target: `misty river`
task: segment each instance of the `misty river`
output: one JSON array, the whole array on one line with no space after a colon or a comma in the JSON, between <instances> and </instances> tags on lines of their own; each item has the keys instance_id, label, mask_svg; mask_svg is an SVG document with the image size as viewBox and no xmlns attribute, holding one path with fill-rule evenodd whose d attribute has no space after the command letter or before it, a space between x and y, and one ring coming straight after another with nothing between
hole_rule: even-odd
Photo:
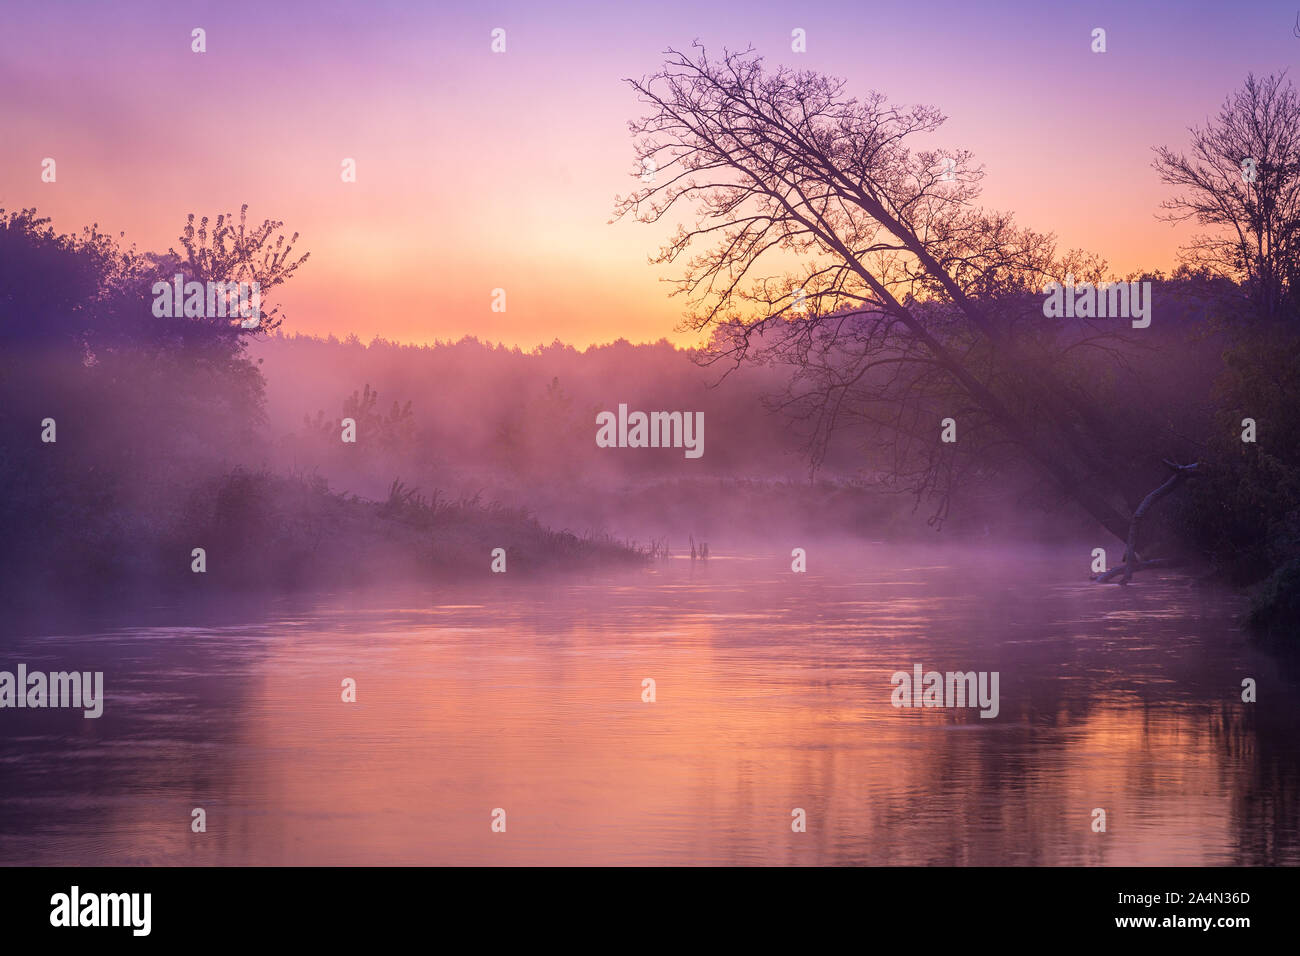
<instances>
[{"instance_id":1,"label":"misty river","mask_svg":"<svg viewBox=\"0 0 1300 956\"><path fill-rule=\"evenodd\" d=\"M1088 550L809 545L807 574L791 573L789 551L667 560L644 569L538 580L486 573L482 584L278 599L243 611L152 608L129 627L108 623L5 638L0 669L103 670L106 703L99 720L64 710L7 710L0 745L0 864L217 864L1300 864L1300 733L1296 673L1253 645L1236 622L1242 599L1191 588L1183 576L1144 572L1127 588L1088 583ZM894 708L890 675L918 665L927 670L999 672L999 713L991 720L974 709ZM1242 703L1242 679L1257 681L1259 702ZM207 832L191 831L193 809L204 809ZM342 701L343 679L356 680L356 702ZM1093 832L1094 808L1106 810L1106 832ZM806 833L791 829L794 810L805 811ZM505 832L491 828L496 809L504 810ZM643 700L645 679L654 680L654 702Z\"/></svg>"}]
</instances>

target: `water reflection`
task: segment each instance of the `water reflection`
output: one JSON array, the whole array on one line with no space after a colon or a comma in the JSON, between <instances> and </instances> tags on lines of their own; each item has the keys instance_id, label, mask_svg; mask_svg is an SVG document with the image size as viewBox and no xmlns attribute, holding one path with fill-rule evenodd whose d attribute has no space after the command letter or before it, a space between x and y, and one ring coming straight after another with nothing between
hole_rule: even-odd
<instances>
[{"instance_id":1,"label":"water reflection","mask_svg":"<svg viewBox=\"0 0 1300 956\"><path fill-rule=\"evenodd\" d=\"M1234 602L1189 590L1179 578L1150 577L1126 590L1081 584L1077 556L872 548L811 562L808 575L792 575L780 556L748 556L597 579L540 583L493 580L486 587L366 598L342 596L279 608L250 623L161 624L9 641L5 662L105 671L106 712L97 722L53 711L0 711L0 860L6 863L327 864L621 863L818 864L1274 864L1299 862L1296 803L1300 773L1295 677L1252 648L1233 622ZM1001 672L1000 716L981 721L976 711L894 709L889 676L916 663L927 669ZM1260 682L1259 704L1239 702L1245 675ZM341 703L340 681L357 680L358 703ZM190 833L194 807L206 809L208 832ZM1091 832L1094 807L1106 808L1108 833ZM807 810L808 833L790 831L795 807ZM507 833L491 833L490 813L506 809ZM656 703L640 700L645 677L656 680Z\"/></svg>"}]
</instances>

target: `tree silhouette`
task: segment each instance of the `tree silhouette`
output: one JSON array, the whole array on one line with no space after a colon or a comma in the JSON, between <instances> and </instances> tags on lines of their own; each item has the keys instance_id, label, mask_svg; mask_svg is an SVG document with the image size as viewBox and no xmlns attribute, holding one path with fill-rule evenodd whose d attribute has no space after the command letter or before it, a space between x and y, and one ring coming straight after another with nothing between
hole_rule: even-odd
<instances>
[{"instance_id":1,"label":"tree silhouette","mask_svg":"<svg viewBox=\"0 0 1300 956\"><path fill-rule=\"evenodd\" d=\"M284 233L276 233L285 225L280 221L265 219L260 226L250 229L247 222L248 204L241 205L237 226L232 213L219 214L210 229L208 216L203 216L195 226L196 215L190 212L179 240L184 251L184 257L172 247L166 256L153 258L161 278L169 278L172 271L179 270L188 281L220 281L230 283L257 283L263 296L293 276L297 269L308 260L310 252L294 258L292 250L300 235L295 232L286 240ZM282 325L277 306L263 312L257 327L238 327L251 334L268 333Z\"/></svg>"},{"instance_id":2,"label":"tree silhouette","mask_svg":"<svg viewBox=\"0 0 1300 956\"><path fill-rule=\"evenodd\" d=\"M355 391L342 402L342 417L355 420L359 439L369 445L390 452L409 447L414 439L414 419L411 399L403 405L394 399L386 415L378 407L378 391L365 382L364 391ZM329 447L334 447L339 443L340 419L326 418L323 410L318 410L316 417L304 416L304 423L307 429Z\"/></svg>"},{"instance_id":3,"label":"tree silhouette","mask_svg":"<svg viewBox=\"0 0 1300 956\"><path fill-rule=\"evenodd\" d=\"M915 490L939 493L941 521L948 491L973 471L1028 463L1121 540L1128 540L1130 519L1151 483L1111 440L1111 425L1121 412L1096 397L1087 377L1087 355L1112 364L1122 332L1089 322L1044 321L1039 292L1053 278L1100 279L1103 265L1078 253L1057 256L1053 237L1017 227L1010 215L974 207L983 173L964 151L912 150L912 137L937 131L945 118L931 106L897 107L876 91L861 99L847 95L843 80L782 68L769 71L751 50L711 59L698 43L690 55L671 49L661 72L630 83L649 112L629 125L636 142L637 170L654 170L653 182L616 203L615 215L654 223L693 203L694 223L680 226L653 261L685 266L674 292L689 299L686 327L712 334L706 362L780 359L794 362L811 386L792 398L825 434L846 416L870 419L894 432L895 472L915 478ZM938 446L939 415L963 418L965 445Z\"/></svg>"},{"instance_id":4,"label":"tree silhouette","mask_svg":"<svg viewBox=\"0 0 1300 956\"><path fill-rule=\"evenodd\" d=\"M1289 81L1283 86L1284 74L1272 74L1260 80L1250 73L1243 87L1226 99L1217 118L1203 128L1191 127L1191 156L1158 146L1154 166L1163 181L1184 191L1161 204L1168 222L1191 220L1213 231L1195 237L1184 251L1188 264L1239 283L1256 317L1270 320L1296 316L1300 281L1300 98Z\"/></svg>"}]
</instances>

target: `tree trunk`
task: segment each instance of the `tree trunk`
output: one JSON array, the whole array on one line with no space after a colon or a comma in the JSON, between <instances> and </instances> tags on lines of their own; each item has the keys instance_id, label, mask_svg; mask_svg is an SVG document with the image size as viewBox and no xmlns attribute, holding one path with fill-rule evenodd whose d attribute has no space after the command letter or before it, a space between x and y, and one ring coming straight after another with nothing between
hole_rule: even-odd
<instances>
[{"instance_id":1,"label":"tree trunk","mask_svg":"<svg viewBox=\"0 0 1300 956\"><path fill-rule=\"evenodd\" d=\"M1171 471L1169 478L1145 497L1134 512L1129 527L1123 566L1112 569L1094 578L1098 583L1105 583L1122 574L1121 585L1127 585L1136 571L1157 567L1167 567L1174 563L1167 559L1157 559L1142 561L1137 553L1140 531L1143 521L1154 504L1177 488L1185 480L1199 475L1199 462L1180 466L1165 459L1164 463Z\"/></svg>"}]
</instances>

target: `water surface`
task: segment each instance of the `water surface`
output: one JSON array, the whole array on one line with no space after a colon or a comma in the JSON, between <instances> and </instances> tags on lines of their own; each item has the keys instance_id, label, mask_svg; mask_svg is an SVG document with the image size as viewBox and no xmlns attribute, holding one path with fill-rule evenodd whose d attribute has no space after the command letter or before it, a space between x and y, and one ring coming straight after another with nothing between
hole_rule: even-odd
<instances>
[{"instance_id":1,"label":"water surface","mask_svg":"<svg viewBox=\"0 0 1300 956\"><path fill-rule=\"evenodd\" d=\"M0 710L0 862L8 864L1294 864L1300 861L1297 814L1300 750L1295 674L1252 646L1235 622L1238 600L1193 590L1181 576L1144 575L1127 589L1091 585L1076 553L865 547L838 552L810 549L808 574L791 574L788 556L716 554L707 564L678 559L645 571L542 582L486 574L484 584L382 595L320 595L213 620L178 609L154 609L150 625L4 638L0 669L104 670L107 704L99 721L60 711ZM926 669L1000 672L1000 716L988 721L974 710L894 709L890 675L919 663ZM1256 678L1260 702L1241 703L1241 678ZM191 833L191 810L206 810L207 833ZM792 809L807 811L807 833L791 832ZM341 680L357 681L357 703L341 701ZM1092 832L1093 808L1107 810L1107 833ZM493 809L506 810L506 833L491 832ZM655 680L656 702L642 702L642 679Z\"/></svg>"}]
</instances>

